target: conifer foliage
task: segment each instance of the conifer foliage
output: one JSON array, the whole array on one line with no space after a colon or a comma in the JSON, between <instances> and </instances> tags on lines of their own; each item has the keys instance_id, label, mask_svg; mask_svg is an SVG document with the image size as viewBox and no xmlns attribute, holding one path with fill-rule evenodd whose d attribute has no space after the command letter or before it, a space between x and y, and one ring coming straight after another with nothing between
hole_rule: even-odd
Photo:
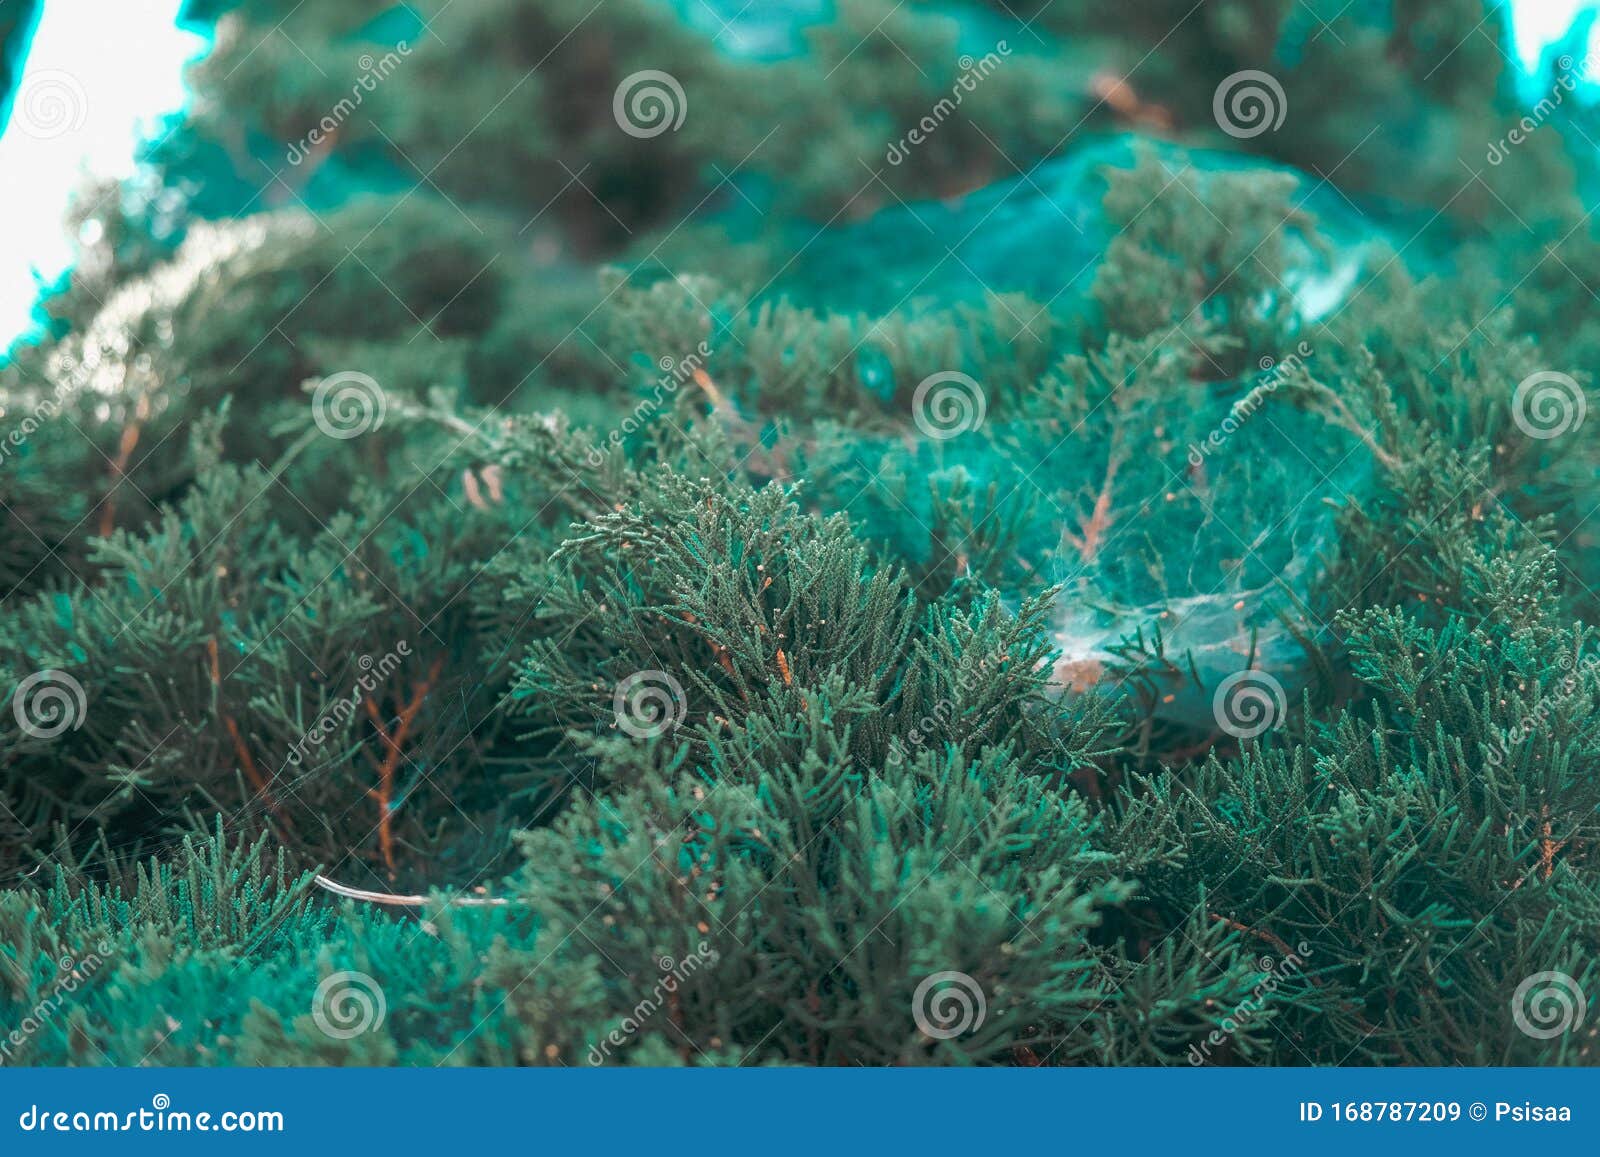
<instances>
[{"instance_id":1,"label":"conifer foliage","mask_svg":"<svg viewBox=\"0 0 1600 1157\"><path fill-rule=\"evenodd\" d=\"M1588 111L1576 101L1487 168L1481 153L1522 116L1498 25L1476 0L1439 4L1029 4L724 6L651 0L241 1L190 6L216 30L184 122L149 148L141 179L84 191L78 266L0 377L0 1057L6 1064L807 1065L1595 1064L1600 1057L1600 580L1590 519L1600 500L1587 413L1600 247L1581 196L1596 178ZM1227 98L1243 76L1264 122Z\"/></svg>"}]
</instances>

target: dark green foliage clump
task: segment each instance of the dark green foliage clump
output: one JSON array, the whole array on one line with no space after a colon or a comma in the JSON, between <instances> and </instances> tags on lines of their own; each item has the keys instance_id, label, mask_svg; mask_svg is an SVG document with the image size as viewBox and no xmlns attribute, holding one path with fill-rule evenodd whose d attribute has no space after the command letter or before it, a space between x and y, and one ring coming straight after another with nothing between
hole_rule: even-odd
<instances>
[{"instance_id":1,"label":"dark green foliage clump","mask_svg":"<svg viewBox=\"0 0 1600 1157\"><path fill-rule=\"evenodd\" d=\"M992 5L958 22L884 0L843 0L779 61L727 52L657 2L413 4L419 30L382 3L247 2L223 8L190 123L151 158L182 204L126 189L50 310L57 332L0 368L4 421L28 424L0 464L0 688L45 673L84 692L69 727L0 726L0 1058L22 1064L1594 1064L1599 1020L1543 1038L1519 1029L1510 1004L1524 978L1555 971L1600 997L1600 653L1590 515L1600 500L1587 434L1530 435L1513 393L1531 373L1565 371L1581 395L1600 340L1591 303L1600 246L1574 196L1591 174L1563 146L1585 129L1576 105L1503 166L1468 181L1457 156L1518 116L1479 4L1322 6L1333 33L1314 37L1298 4L1209 4L1190 22L1172 5ZM1281 76L1294 131L1236 141L1205 116L1218 78L1249 67ZM682 131L645 139L618 131L610 98L628 74L669 71L691 101ZM874 263L910 235L956 224L963 253L1021 269L1005 287ZM408 53L314 159L284 168L281 154L349 91L354 58L408 42ZM1015 50L902 167L882 158L996 37ZM383 414L351 439L330 435L318 384L355 372L380 385ZM985 416L950 438L929 432L924 382L944 373L978 384ZM1215 699L1231 676L1266 676L1282 694L1259 730L1227 725ZM984 1011L964 1032L931 1031L927 981L955 973ZM1092 260L1049 247L1069 192ZM1178 36L1112 100L1095 74L1130 70L1175 22ZM1397 163L1368 99L1427 146ZM327 993L363 988L371 1016L345 1033ZM932 205L1040 164L995 200ZM251 193L211 220L231 179Z\"/></svg>"}]
</instances>

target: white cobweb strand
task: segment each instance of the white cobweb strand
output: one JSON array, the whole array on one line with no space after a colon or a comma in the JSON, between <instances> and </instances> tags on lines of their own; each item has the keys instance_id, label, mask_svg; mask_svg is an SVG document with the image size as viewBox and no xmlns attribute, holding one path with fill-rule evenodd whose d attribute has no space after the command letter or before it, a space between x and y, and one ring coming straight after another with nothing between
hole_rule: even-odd
<instances>
[{"instance_id":1,"label":"white cobweb strand","mask_svg":"<svg viewBox=\"0 0 1600 1157\"><path fill-rule=\"evenodd\" d=\"M1161 632L1165 655L1178 671L1156 675L1162 692L1154 706L1157 718L1207 730L1213 726L1212 688L1225 677L1250 667L1271 674L1292 697L1309 682L1309 660L1301 643L1276 619L1262 614L1265 590L1186 597L1161 605L1132 608L1091 607L1064 599L1053 639L1059 650L1053 674L1066 695L1115 692L1127 674L1127 662L1111 650L1142 631L1146 642L1152 644L1157 627ZM1197 673L1204 686L1197 686L1193 675Z\"/></svg>"}]
</instances>

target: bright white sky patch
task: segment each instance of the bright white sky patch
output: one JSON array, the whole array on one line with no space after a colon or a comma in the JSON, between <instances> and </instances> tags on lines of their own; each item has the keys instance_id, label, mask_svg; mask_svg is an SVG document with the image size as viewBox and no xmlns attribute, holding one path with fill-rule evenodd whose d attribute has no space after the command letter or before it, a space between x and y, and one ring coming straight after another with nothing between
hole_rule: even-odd
<instances>
[{"instance_id":1,"label":"bright white sky patch","mask_svg":"<svg viewBox=\"0 0 1600 1157\"><path fill-rule=\"evenodd\" d=\"M10 116L0 140L0 174L6 174L0 197L0 359L13 338L26 331L41 282L54 281L72 263L72 244L61 224L66 206L86 174L121 178L133 173L135 145L159 118L184 107L183 64L205 50L206 38L176 27L181 0L45 0Z\"/></svg>"},{"instance_id":2,"label":"bright white sky patch","mask_svg":"<svg viewBox=\"0 0 1600 1157\"><path fill-rule=\"evenodd\" d=\"M1600 0L1510 0L1508 5L1515 52L1526 74L1538 69L1543 51L1547 45L1560 39L1570 28L1580 14L1600 7ZM1597 46L1591 36L1591 52Z\"/></svg>"}]
</instances>

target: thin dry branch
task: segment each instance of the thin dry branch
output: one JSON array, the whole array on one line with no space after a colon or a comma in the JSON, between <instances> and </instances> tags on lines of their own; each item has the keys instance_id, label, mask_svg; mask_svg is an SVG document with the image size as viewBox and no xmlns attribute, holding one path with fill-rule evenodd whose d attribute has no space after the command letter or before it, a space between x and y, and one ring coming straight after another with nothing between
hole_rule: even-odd
<instances>
[{"instance_id":1,"label":"thin dry branch","mask_svg":"<svg viewBox=\"0 0 1600 1157\"><path fill-rule=\"evenodd\" d=\"M403 754L403 746L418 712L442 671L443 656L435 657L426 677L414 684L412 698L402 707L392 732L385 729L375 703L368 697L364 697L363 703L388 751L378 769L378 785L366 793L379 804L378 833L381 853L392 880L395 872L391 810L395 774Z\"/></svg>"},{"instance_id":2,"label":"thin dry branch","mask_svg":"<svg viewBox=\"0 0 1600 1157\"><path fill-rule=\"evenodd\" d=\"M284 833L292 833L292 826L253 757L236 722L222 704L219 650L216 639L212 636L207 643L209 674L217 699L218 714L230 738L238 761L252 788L264 802Z\"/></svg>"},{"instance_id":3,"label":"thin dry branch","mask_svg":"<svg viewBox=\"0 0 1600 1157\"><path fill-rule=\"evenodd\" d=\"M404 895L363 890L341 884L325 876L319 874L314 877L316 885L329 892L347 898L396 907L422 907L429 903L429 897L420 894ZM491 897L456 897L445 901L446 906L470 907L508 906L513 902L507 898Z\"/></svg>"}]
</instances>

